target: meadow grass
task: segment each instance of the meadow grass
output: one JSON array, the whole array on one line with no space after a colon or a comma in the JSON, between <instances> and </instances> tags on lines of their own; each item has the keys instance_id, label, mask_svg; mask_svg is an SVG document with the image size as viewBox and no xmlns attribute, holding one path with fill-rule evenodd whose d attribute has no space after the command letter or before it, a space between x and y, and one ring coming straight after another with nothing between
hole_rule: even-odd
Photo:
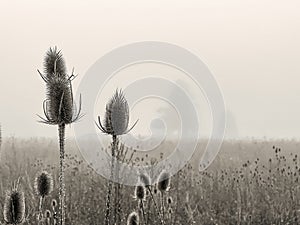
<instances>
[{"instance_id":1,"label":"meadow grass","mask_svg":"<svg viewBox=\"0 0 300 225\"><path fill-rule=\"evenodd\" d=\"M164 224L298 224L300 210L299 179L300 171L298 151L299 143L295 141L262 141L250 140L248 141L225 141L217 158L207 171L200 173L193 161L171 178L169 190L162 195L156 185L150 187L159 209L163 207ZM44 199L43 206L45 222L53 223L57 208L57 204L53 206L53 201L58 201L59 187L58 182L59 172L57 160L58 154L56 141L44 138L19 139L13 138L4 138L2 145L0 196L0 206L3 211L6 190L11 190L14 181L19 180L19 186L25 195L26 211L26 220L24 224L36 224L36 218L39 211L39 197L35 194L34 183L36 175L43 170L47 171L53 176L54 188L48 197ZM78 225L87 224L96 225L103 224L105 217L105 203L107 191L107 181L96 173L81 157L74 141L68 140L66 144L70 150L66 157L66 224ZM120 200L121 207L120 214L121 224L127 224L128 216L133 212L138 212L140 224L161 224L148 189L142 203L145 215L142 214L140 205L136 198L136 187L122 186L120 191L122 196ZM151 159L143 158L140 154L132 157L132 162L137 164ZM162 147L161 152L167 152L167 145ZM3 214L0 214L0 221L4 221ZM161 155L157 153L157 159ZM134 151L134 148L127 151Z\"/></svg>"}]
</instances>

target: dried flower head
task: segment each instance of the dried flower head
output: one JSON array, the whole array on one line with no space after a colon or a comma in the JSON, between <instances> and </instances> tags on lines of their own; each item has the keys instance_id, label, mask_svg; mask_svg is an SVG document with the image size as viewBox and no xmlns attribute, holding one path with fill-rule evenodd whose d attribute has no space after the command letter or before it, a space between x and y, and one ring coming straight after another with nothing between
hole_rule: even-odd
<instances>
[{"instance_id":1,"label":"dried flower head","mask_svg":"<svg viewBox=\"0 0 300 225\"><path fill-rule=\"evenodd\" d=\"M139 223L139 216L136 212L132 212L129 216L127 221L127 225L138 225Z\"/></svg>"},{"instance_id":2,"label":"dried flower head","mask_svg":"<svg viewBox=\"0 0 300 225\"><path fill-rule=\"evenodd\" d=\"M139 184L135 187L135 193L134 197L139 200L145 200L146 192L145 187Z\"/></svg>"},{"instance_id":3,"label":"dried flower head","mask_svg":"<svg viewBox=\"0 0 300 225\"><path fill-rule=\"evenodd\" d=\"M51 216L51 211L50 210L46 210L45 213L45 218L50 218Z\"/></svg>"},{"instance_id":4,"label":"dried flower head","mask_svg":"<svg viewBox=\"0 0 300 225\"><path fill-rule=\"evenodd\" d=\"M39 196L44 198L45 196L49 195L53 188L53 181L52 177L48 172L44 171L43 171L36 177L34 185L36 192Z\"/></svg>"},{"instance_id":5,"label":"dried flower head","mask_svg":"<svg viewBox=\"0 0 300 225\"><path fill-rule=\"evenodd\" d=\"M49 79L54 76L57 75L62 76L66 76L66 69L65 62L63 56L61 52L57 50L57 47L53 47L55 48L51 48L47 51L46 56L44 60L44 72L47 78Z\"/></svg>"},{"instance_id":6,"label":"dried flower head","mask_svg":"<svg viewBox=\"0 0 300 225\"><path fill-rule=\"evenodd\" d=\"M158 190L161 192L168 191L170 187L170 174L165 171L162 171L162 172L159 177L158 182Z\"/></svg>"},{"instance_id":7,"label":"dried flower head","mask_svg":"<svg viewBox=\"0 0 300 225\"><path fill-rule=\"evenodd\" d=\"M57 205L57 201L54 199L52 199L52 206L54 209Z\"/></svg>"},{"instance_id":8,"label":"dried flower head","mask_svg":"<svg viewBox=\"0 0 300 225\"><path fill-rule=\"evenodd\" d=\"M69 124L76 121L81 117L80 113L81 109L81 97L79 103L79 109L77 110L73 100L72 84L71 83L75 76L72 71L72 75L68 77L66 70L65 64L61 52L51 48L46 54L44 61L44 67L45 76L38 71L40 75L46 83L46 99L43 104L43 108L44 112L46 118L40 117L44 123L56 125L57 124Z\"/></svg>"},{"instance_id":9,"label":"dried flower head","mask_svg":"<svg viewBox=\"0 0 300 225\"><path fill-rule=\"evenodd\" d=\"M3 213L4 219L7 224L20 224L24 221L25 217L25 202L24 193L16 189L12 189L14 190L7 192L4 204L4 209Z\"/></svg>"},{"instance_id":10,"label":"dried flower head","mask_svg":"<svg viewBox=\"0 0 300 225\"><path fill-rule=\"evenodd\" d=\"M169 196L167 200L167 201L169 205L173 203L173 200L171 196Z\"/></svg>"},{"instance_id":11,"label":"dried flower head","mask_svg":"<svg viewBox=\"0 0 300 225\"><path fill-rule=\"evenodd\" d=\"M106 109L103 126L101 122L100 116L98 116L98 123L100 124L96 124L100 130L104 133L112 135L122 135L127 133L136 125L137 121L134 124L130 129L128 129L129 117L129 107L126 99L122 91L117 89L114 95L113 96L109 101L106 106Z\"/></svg>"}]
</instances>

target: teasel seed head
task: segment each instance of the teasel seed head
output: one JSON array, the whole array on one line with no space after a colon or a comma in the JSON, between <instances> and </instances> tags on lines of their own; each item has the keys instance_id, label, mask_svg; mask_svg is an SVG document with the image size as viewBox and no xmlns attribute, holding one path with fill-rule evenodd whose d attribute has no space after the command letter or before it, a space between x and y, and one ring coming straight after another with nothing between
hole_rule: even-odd
<instances>
[{"instance_id":1,"label":"teasel seed head","mask_svg":"<svg viewBox=\"0 0 300 225\"><path fill-rule=\"evenodd\" d=\"M40 75L46 83L46 99L43 104L43 107L45 118L40 117L44 123L55 125L60 124L69 124L76 121L81 117L80 113L81 109L81 96L79 102L79 108L77 109L73 101L72 82L75 77L72 70L72 74L68 77L65 66L63 58L61 52L56 50L56 47L54 50L50 48L46 55L44 63L44 70L46 74L44 75L39 71L38 71Z\"/></svg>"},{"instance_id":2,"label":"teasel seed head","mask_svg":"<svg viewBox=\"0 0 300 225\"><path fill-rule=\"evenodd\" d=\"M50 79L54 76L61 76L66 77L66 68L64 59L62 54L60 50L57 50L57 47L53 47L55 48L51 48L48 50L44 59L44 73L45 73L47 78Z\"/></svg>"},{"instance_id":3,"label":"teasel seed head","mask_svg":"<svg viewBox=\"0 0 300 225\"><path fill-rule=\"evenodd\" d=\"M170 186L170 174L165 171L162 171L159 177L158 182L158 189L160 192L164 192L169 190Z\"/></svg>"},{"instance_id":4,"label":"teasel seed head","mask_svg":"<svg viewBox=\"0 0 300 225\"><path fill-rule=\"evenodd\" d=\"M51 211L50 210L46 210L45 213L45 218L50 218L51 216Z\"/></svg>"},{"instance_id":5,"label":"teasel seed head","mask_svg":"<svg viewBox=\"0 0 300 225\"><path fill-rule=\"evenodd\" d=\"M139 184L135 187L135 198L139 200L145 200L146 195L146 191L144 187L145 186L143 186Z\"/></svg>"},{"instance_id":6,"label":"teasel seed head","mask_svg":"<svg viewBox=\"0 0 300 225\"><path fill-rule=\"evenodd\" d=\"M139 216L136 212L132 212L129 216L127 221L127 225L139 225Z\"/></svg>"},{"instance_id":7,"label":"teasel seed head","mask_svg":"<svg viewBox=\"0 0 300 225\"><path fill-rule=\"evenodd\" d=\"M50 194L53 189L53 181L52 177L48 172L44 171L43 171L36 177L34 185L36 193L41 197L43 198L48 195Z\"/></svg>"},{"instance_id":8,"label":"teasel seed head","mask_svg":"<svg viewBox=\"0 0 300 225\"><path fill-rule=\"evenodd\" d=\"M8 224L20 224L24 221L25 217L25 202L24 193L15 189L12 190L7 192L4 204L4 209L3 213L5 222Z\"/></svg>"},{"instance_id":9,"label":"teasel seed head","mask_svg":"<svg viewBox=\"0 0 300 225\"><path fill-rule=\"evenodd\" d=\"M101 120L99 115L98 118L98 125L96 122L96 124L100 130L104 133L117 136L118 135L122 135L128 133L136 125L137 121L134 124L130 129L128 129L129 117L129 108L128 103L122 91L117 89L115 93L111 99L109 101L106 106L106 110L104 120L102 126Z\"/></svg>"},{"instance_id":10,"label":"teasel seed head","mask_svg":"<svg viewBox=\"0 0 300 225\"><path fill-rule=\"evenodd\" d=\"M173 200L171 196L169 196L167 200L167 201L169 205L173 204Z\"/></svg>"},{"instance_id":11,"label":"teasel seed head","mask_svg":"<svg viewBox=\"0 0 300 225\"><path fill-rule=\"evenodd\" d=\"M57 204L57 201L54 199L52 199L52 207L55 208L56 208Z\"/></svg>"}]
</instances>

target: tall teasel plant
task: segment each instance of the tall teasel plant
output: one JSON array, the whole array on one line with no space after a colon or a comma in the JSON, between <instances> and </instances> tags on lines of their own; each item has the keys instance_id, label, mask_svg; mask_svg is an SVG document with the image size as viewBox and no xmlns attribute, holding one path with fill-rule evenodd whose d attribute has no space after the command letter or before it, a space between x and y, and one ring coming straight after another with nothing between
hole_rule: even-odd
<instances>
[{"instance_id":1,"label":"tall teasel plant","mask_svg":"<svg viewBox=\"0 0 300 225\"><path fill-rule=\"evenodd\" d=\"M44 59L44 75L38 70L40 75L46 84L46 99L43 103L43 107L45 118L40 117L43 123L51 125L58 125L60 155L59 191L59 224L64 225L65 223L65 183L64 179L65 141L65 125L78 121L81 117L81 96L79 102L79 108L77 109L73 101L72 82L76 76L73 74L74 70L70 76L67 73L64 59L61 52L55 47L48 50Z\"/></svg>"},{"instance_id":2,"label":"tall teasel plant","mask_svg":"<svg viewBox=\"0 0 300 225\"><path fill-rule=\"evenodd\" d=\"M105 221L105 225L114 224L120 224L120 220L119 216L120 212L119 197L119 183L115 187L115 199L118 201L115 201L115 209L113 221L111 221L111 207L112 195L113 183L112 181L115 174L119 182L119 173L118 168L115 169L115 160L118 149L118 142L119 144L118 136L126 134L132 130L138 121L135 122L131 128L128 128L129 122L129 108L128 103L126 99L122 90L117 89L115 93L106 105L106 109L104 119L102 123L99 115L98 118L98 123L96 123L97 127L104 133L112 136L111 151L111 170L110 179L108 185L106 204Z\"/></svg>"}]
</instances>

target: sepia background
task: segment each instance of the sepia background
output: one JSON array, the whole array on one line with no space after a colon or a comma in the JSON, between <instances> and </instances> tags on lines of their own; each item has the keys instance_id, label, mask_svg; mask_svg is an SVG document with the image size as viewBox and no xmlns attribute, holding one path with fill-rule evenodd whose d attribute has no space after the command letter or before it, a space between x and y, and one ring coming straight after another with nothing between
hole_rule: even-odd
<instances>
[{"instance_id":1,"label":"sepia background","mask_svg":"<svg viewBox=\"0 0 300 225\"><path fill-rule=\"evenodd\" d=\"M300 66L299 62L300 54L300 16L299 12L300 2L296 0L281 1L261 0L251 0L240 1L236 0L188 1L169 0L163 1L142 1L138 0L126 1L81 1L77 0L67 1L2 1L0 9L0 78L0 100L1 104L0 117L5 136L29 137L34 136L55 137L57 131L38 123L36 114L42 114L42 107L44 84L35 69L42 69L42 61L46 50L51 46L56 46L63 51L70 73L73 66L79 75L74 82L75 89L89 67L100 57L114 48L133 42L148 40L163 41L176 44L193 52L206 64L214 75L223 93L227 109L227 138L241 139L249 137L266 138L299 138L300 117L299 78ZM134 132L139 133L144 132L143 127L150 126L140 118L140 122ZM151 110L161 110L154 107L156 103L150 103L146 106ZM139 108L146 109L140 105L133 114L133 119L140 113ZM111 90L103 94L104 101L112 94ZM138 78L140 74L133 68L130 73ZM172 79L172 71L162 70ZM209 129L209 124L204 123L202 131ZM99 114L103 113L104 107L99 107ZM119 82L126 81L126 74ZM202 112L209 117L208 110ZM66 134L73 136L70 129Z\"/></svg>"}]
</instances>

